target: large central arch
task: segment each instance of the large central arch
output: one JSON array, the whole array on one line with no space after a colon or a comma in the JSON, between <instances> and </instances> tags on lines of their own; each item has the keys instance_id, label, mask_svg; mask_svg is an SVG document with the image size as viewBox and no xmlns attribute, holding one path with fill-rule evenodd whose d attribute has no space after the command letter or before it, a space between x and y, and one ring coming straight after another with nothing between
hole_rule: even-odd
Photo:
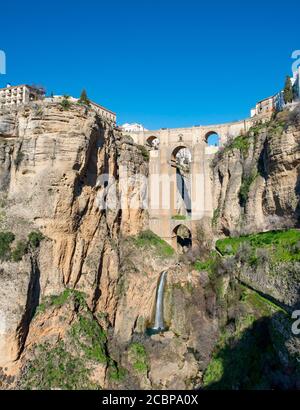
<instances>
[{"instance_id":1,"label":"large central arch","mask_svg":"<svg viewBox=\"0 0 300 410\"><path fill-rule=\"evenodd\" d=\"M179 216L189 217L191 213L191 172L190 163L192 158L192 154L188 146L184 145L179 145L172 149L171 156L171 191L170 189L171 196L171 211L172 217Z\"/></svg>"}]
</instances>

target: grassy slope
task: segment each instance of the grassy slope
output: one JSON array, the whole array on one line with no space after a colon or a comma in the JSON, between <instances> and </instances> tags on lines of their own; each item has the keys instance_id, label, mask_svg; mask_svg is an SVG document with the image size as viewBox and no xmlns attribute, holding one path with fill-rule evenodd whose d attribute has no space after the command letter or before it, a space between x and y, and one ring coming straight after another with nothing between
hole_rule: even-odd
<instances>
[{"instance_id":1,"label":"grassy slope","mask_svg":"<svg viewBox=\"0 0 300 410\"><path fill-rule=\"evenodd\" d=\"M300 230L290 229L291 230L279 231L272 231L263 233L255 234L233 238L229 238L218 240L216 243L216 247L222 255L235 255L242 243L247 243L251 248L254 255L258 248L263 248L268 251L274 263L279 262L300 261Z\"/></svg>"},{"instance_id":2,"label":"grassy slope","mask_svg":"<svg viewBox=\"0 0 300 410\"><path fill-rule=\"evenodd\" d=\"M227 312L232 311L222 328L221 335L216 347L211 361L204 374L204 387L210 389L258 389L282 387L285 376L278 358L278 347L284 349L285 341L280 334L275 335L273 327L274 321L280 320L289 335L291 324L288 314L281 308L257 293L239 284L235 284L235 290L229 289L225 304ZM211 279L220 290L223 286L222 275L218 276L218 268L227 259L237 254L246 242L249 249L246 262L251 264L257 257L257 250L262 249L266 250L272 263L300 261L299 247L300 239L300 231L295 229L283 231L275 231L233 238L217 240L216 247L224 257L222 258L213 251L208 260L196 262L195 268L199 270L207 270ZM234 302L230 302L230 297ZM299 372L299 368L295 372Z\"/></svg>"}]
</instances>

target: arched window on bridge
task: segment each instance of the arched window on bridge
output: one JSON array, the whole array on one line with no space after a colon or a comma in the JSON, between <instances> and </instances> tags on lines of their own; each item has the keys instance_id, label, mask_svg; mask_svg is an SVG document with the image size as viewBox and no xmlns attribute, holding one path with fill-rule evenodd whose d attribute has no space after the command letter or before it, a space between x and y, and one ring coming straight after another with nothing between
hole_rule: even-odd
<instances>
[{"instance_id":1,"label":"arched window on bridge","mask_svg":"<svg viewBox=\"0 0 300 410\"><path fill-rule=\"evenodd\" d=\"M176 173L176 185L173 190L172 195L174 195L172 205L172 214L173 218L179 217L186 218L190 216L191 212L191 164L192 156L190 151L187 147L183 146L177 146L173 151L171 157L171 165Z\"/></svg>"},{"instance_id":2,"label":"arched window on bridge","mask_svg":"<svg viewBox=\"0 0 300 410\"><path fill-rule=\"evenodd\" d=\"M205 137L205 140L208 146L213 146L218 147L220 143L220 139L218 134L214 131L211 131L207 133Z\"/></svg>"},{"instance_id":3,"label":"arched window on bridge","mask_svg":"<svg viewBox=\"0 0 300 410\"><path fill-rule=\"evenodd\" d=\"M174 239L174 247L176 244L177 250L180 253L185 253L191 248L192 244L192 237L191 232L188 227L182 224L181 224L177 226L176 226L173 231Z\"/></svg>"},{"instance_id":4,"label":"arched window on bridge","mask_svg":"<svg viewBox=\"0 0 300 410\"><path fill-rule=\"evenodd\" d=\"M147 138L146 143L147 147L151 149L158 149L159 147L160 141L158 137L154 136L151 136Z\"/></svg>"}]
</instances>

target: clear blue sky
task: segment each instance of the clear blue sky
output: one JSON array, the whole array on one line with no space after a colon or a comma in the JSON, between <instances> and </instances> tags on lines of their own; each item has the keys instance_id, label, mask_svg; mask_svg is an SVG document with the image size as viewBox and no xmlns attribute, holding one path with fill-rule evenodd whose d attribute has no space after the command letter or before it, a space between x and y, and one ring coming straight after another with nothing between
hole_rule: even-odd
<instances>
[{"instance_id":1,"label":"clear blue sky","mask_svg":"<svg viewBox=\"0 0 300 410\"><path fill-rule=\"evenodd\" d=\"M8 83L34 83L44 85L49 93L79 95L82 88L86 87L89 98L117 112L119 122L141 122L148 128L176 127L229 121L244 118L256 101L274 93L283 86L285 75L291 73L291 52L300 48L299 22L300 8L299 0L282 1L270 0L232 1L168 0L65 0L46 2L33 0L21 1L1 2L0 48L7 53L7 75L0 75L0 87Z\"/></svg>"}]
</instances>

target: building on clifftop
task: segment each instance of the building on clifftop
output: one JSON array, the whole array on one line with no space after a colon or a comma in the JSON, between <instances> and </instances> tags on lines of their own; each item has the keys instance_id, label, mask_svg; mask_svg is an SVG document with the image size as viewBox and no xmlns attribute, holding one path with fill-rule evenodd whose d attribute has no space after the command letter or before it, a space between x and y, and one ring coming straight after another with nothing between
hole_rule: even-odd
<instances>
[{"instance_id":1,"label":"building on clifftop","mask_svg":"<svg viewBox=\"0 0 300 410\"><path fill-rule=\"evenodd\" d=\"M32 101L35 101L43 99L45 95L45 90L42 88L34 86L30 86L25 84L22 85L12 86L9 84L4 88L0 89L0 108L17 105L21 105L26 104Z\"/></svg>"}]
</instances>

